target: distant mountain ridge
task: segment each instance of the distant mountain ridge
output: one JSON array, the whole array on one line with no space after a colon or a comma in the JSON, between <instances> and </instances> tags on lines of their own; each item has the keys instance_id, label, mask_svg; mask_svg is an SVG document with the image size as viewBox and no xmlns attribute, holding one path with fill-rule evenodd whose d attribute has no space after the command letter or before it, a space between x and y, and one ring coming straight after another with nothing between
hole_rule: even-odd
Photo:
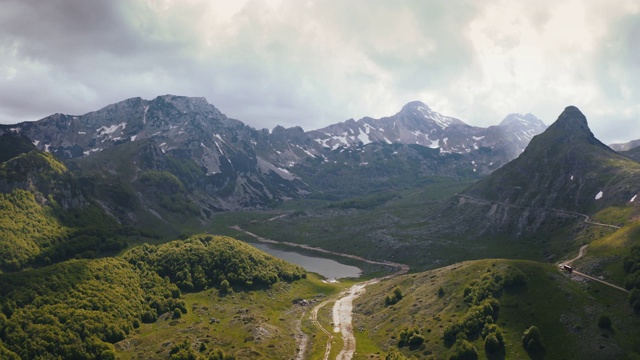
<instances>
[{"instance_id":1,"label":"distant mountain ridge","mask_svg":"<svg viewBox=\"0 0 640 360\"><path fill-rule=\"evenodd\" d=\"M533 136L543 131L546 127L543 122L533 115L509 114L499 125L485 128L471 126L458 119L440 114L434 111L422 102L416 101L407 104L395 115L378 119L366 117L356 121L352 119L317 130L308 132L313 136L315 141L334 150L341 147L346 147L374 142L416 144L435 149L439 149L443 153L469 153L482 147L489 148L503 148L508 152L518 154L524 149Z\"/></svg>"},{"instance_id":2,"label":"distant mountain ridge","mask_svg":"<svg viewBox=\"0 0 640 360\"><path fill-rule=\"evenodd\" d=\"M38 121L0 126L0 133L16 132L30 139L36 148L54 154L82 175L96 177L109 184L121 182L123 194L139 198L138 204L125 211L116 211L117 204L109 204L109 198L102 202L106 210L119 213L122 221L136 217L132 211L138 207L164 218L157 210L158 203L150 202L143 195L148 187L139 181L162 181L164 185L154 184L165 192L172 188L167 182L174 182L179 190L161 203L174 209L199 208L203 218L216 211L266 207L273 203L314 193L330 193L349 194L353 191L366 192L403 184L405 180L417 181L425 176L478 177L492 172L518 155L534 135L544 130L545 125L533 115L510 114L499 125L483 128L470 126L460 120L437 113L421 102L409 102L397 114L380 119L364 118L357 121L351 119L319 130L305 131L299 127L256 130L237 120L229 118L203 98L165 95L149 100L131 98L80 116L55 114ZM149 171L165 173L160 178Z\"/></svg>"},{"instance_id":3,"label":"distant mountain ridge","mask_svg":"<svg viewBox=\"0 0 640 360\"><path fill-rule=\"evenodd\" d=\"M610 144L609 147L615 151L620 152L625 151L629 151L640 146L640 139L636 140L633 140L629 142L625 143L620 143Z\"/></svg>"}]
</instances>

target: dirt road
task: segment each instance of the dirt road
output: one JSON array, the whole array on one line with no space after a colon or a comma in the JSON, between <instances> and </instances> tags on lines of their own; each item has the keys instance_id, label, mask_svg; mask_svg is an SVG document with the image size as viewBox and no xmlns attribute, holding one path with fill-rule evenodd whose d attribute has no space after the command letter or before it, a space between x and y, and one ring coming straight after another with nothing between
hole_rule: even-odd
<instances>
[{"instance_id":1,"label":"dirt road","mask_svg":"<svg viewBox=\"0 0 640 360\"><path fill-rule=\"evenodd\" d=\"M608 286L628 293L629 291L619 286L591 276L575 270L572 270L571 273L573 275L577 275L603 284ZM562 270L565 264L571 266L573 262L581 258L586 254L586 250L589 245L583 245L579 250L578 254L575 258L565 262L559 264L559 268Z\"/></svg>"},{"instance_id":2,"label":"dirt road","mask_svg":"<svg viewBox=\"0 0 640 360\"><path fill-rule=\"evenodd\" d=\"M457 194L457 196L471 200L479 202L496 204L508 207L519 209L525 209L525 208L541 210L550 211L561 213L574 216L583 217L585 223L596 226L606 227L614 229L620 229L620 227L615 225L601 223L592 221L589 215L581 213L559 209L551 208L545 208L527 207L519 206L497 201L493 201L479 198L463 194Z\"/></svg>"},{"instance_id":3,"label":"dirt road","mask_svg":"<svg viewBox=\"0 0 640 360\"><path fill-rule=\"evenodd\" d=\"M324 355L323 360L328 360L330 353L332 345L333 336L331 332L327 331L317 319L318 311L323 307L332 301L333 301L333 298L316 305L311 312L310 318L313 324L324 333L327 335L327 342L325 347L325 351ZM304 352L300 350L299 356L304 356Z\"/></svg>"}]
</instances>

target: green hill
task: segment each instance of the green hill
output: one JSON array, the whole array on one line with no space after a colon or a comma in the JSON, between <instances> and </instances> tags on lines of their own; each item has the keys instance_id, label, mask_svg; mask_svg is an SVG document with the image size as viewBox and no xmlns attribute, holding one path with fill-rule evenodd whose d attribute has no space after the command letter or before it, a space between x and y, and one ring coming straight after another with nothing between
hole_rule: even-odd
<instances>
[{"instance_id":1,"label":"green hill","mask_svg":"<svg viewBox=\"0 0 640 360\"><path fill-rule=\"evenodd\" d=\"M156 274L139 270L121 259L106 258L97 260L72 260L40 269L0 275L2 306L0 317L0 354L12 352L23 358L42 358L115 359L113 343L122 339L145 320L145 312L161 313L185 306L177 298L180 294L176 286L165 281Z\"/></svg>"},{"instance_id":2,"label":"green hill","mask_svg":"<svg viewBox=\"0 0 640 360\"><path fill-rule=\"evenodd\" d=\"M462 263L439 269L401 277L368 287L366 295L355 301L354 308L357 314L353 324L363 345L358 351L361 358L366 358L368 352L400 352L406 357L446 359L461 353L465 347L475 346L479 359L527 358L570 359L586 359L640 358L640 351L635 334L640 326L640 320L626 304L626 293L599 284L577 281L559 271L555 266L528 261L492 259ZM523 333L533 325L539 329L545 351L526 351L523 346ZM385 298L393 294L396 287L404 296L393 305L385 304ZM485 338L491 334L502 339L502 343L488 346L492 351L486 352ZM598 320L603 314L612 320L611 328L598 327ZM498 330L490 324L498 325Z\"/></svg>"},{"instance_id":3,"label":"green hill","mask_svg":"<svg viewBox=\"0 0 640 360\"><path fill-rule=\"evenodd\" d=\"M154 140L143 140L134 142L127 142L86 157L68 161L76 176L87 180L86 192L99 201L116 218L122 223L161 233L166 237L176 236L183 232L199 232L202 221L219 209L206 207L200 200L208 198L203 181L205 171L190 160L164 154Z\"/></svg>"},{"instance_id":4,"label":"green hill","mask_svg":"<svg viewBox=\"0 0 640 360\"><path fill-rule=\"evenodd\" d=\"M34 150L19 155L0 164L0 271L15 271L31 265L44 265L74 257L94 257L100 253L117 251L127 246L126 238L139 234L131 229L121 227L98 206L87 198L82 191L80 185L62 164L49 153Z\"/></svg>"},{"instance_id":5,"label":"green hill","mask_svg":"<svg viewBox=\"0 0 640 360\"><path fill-rule=\"evenodd\" d=\"M42 358L115 359L113 343L121 341L144 323L155 323L163 314L170 313L174 320L187 313L186 303L182 299L180 288L187 291L199 291L209 287L216 288L219 296L230 294L235 290L256 290L269 288L281 280L293 281L307 276L303 269L275 258L235 239L208 235L200 235L184 240L180 240L157 246L146 245L130 249L120 258L109 258L90 260L71 260L38 269L0 274L0 355L8 358L16 354L24 358ZM298 294L287 294L293 298Z\"/></svg>"},{"instance_id":6,"label":"green hill","mask_svg":"<svg viewBox=\"0 0 640 360\"><path fill-rule=\"evenodd\" d=\"M197 235L185 240L177 240L159 246L145 245L129 250L124 256L129 262L139 267L151 269L163 277L167 277L184 291L202 290L212 286L218 288L225 281L227 286L244 288L267 287L281 280L296 280L305 276L305 271L300 267L266 254L249 245L229 237L205 235Z\"/></svg>"}]
</instances>

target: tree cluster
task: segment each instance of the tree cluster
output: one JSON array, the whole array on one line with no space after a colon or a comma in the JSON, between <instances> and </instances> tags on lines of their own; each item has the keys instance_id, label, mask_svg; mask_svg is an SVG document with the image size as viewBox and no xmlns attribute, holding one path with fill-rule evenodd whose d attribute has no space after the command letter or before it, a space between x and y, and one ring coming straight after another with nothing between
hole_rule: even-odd
<instances>
[{"instance_id":1,"label":"tree cluster","mask_svg":"<svg viewBox=\"0 0 640 360\"><path fill-rule=\"evenodd\" d=\"M405 328L401 330L398 336L399 340L398 343L398 347L402 347L407 346L411 349L414 350L420 347L424 343L425 339L420 333L420 330L416 328Z\"/></svg>"},{"instance_id":2,"label":"tree cluster","mask_svg":"<svg viewBox=\"0 0 640 360\"><path fill-rule=\"evenodd\" d=\"M230 291L232 287L246 288L267 287L280 280L292 281L305 277L306 273L302 268L266 254L249 245L228 237L205 235L196 235L184 240L179 240L156 246L147 244L131 249L123 255L125 259L138 268L153 271L162 277L166 277L184 291L197 291L212 287L220 288L225 286L225 291Z\"/></svg>"},{"instance_id":3,"label":"tree cluster","mask_svg":"<svg viewBox=\"0 0 640 360\"><path fill-rule=\"evenodd\" d=\"M402 291L399 287L395 287L392 293L393 294L388 294L385 298L385 306L388 306L393 305L399 302L404 296L403 292Z\"/></svg>"},{"instance_id":4,"label":"tree cluster","mask_svg":"<svg viewBox=\"0 0 640 360\"><path fill-rule=\"evenodd\" d=\"M36 358L115 359L115 352L112 344L123 339L144 320L144 315L148 313L155 319L159 314L176 309L186 310L184 302L178 298L179 292L176 286L164 280L154 273L137 269L121 259L105 258L97 260L71 260L44 268L0 275L1 288L0 293L2 299L0 319L0 353L14 354L23 358Z\"/></svg>"},{"instance_id":5,"label":"tree cluster","mask_svg":"<svg viewBox=\"0 0 640 360\"><path fill-rule=\"evenodd\" d=\"M443 338L446 344L454 344L452 359L477 359L477 350L465 339L480 336L484 339L485 353L490 354L504 352L505 345L503 333L499 326L495 324L499 316L500 310L500 305L498 298L502 295L503 291L526 285L526 276L518 268L510 267L493 273L490 268L479 280L472 281L464 290L463 294L464 300L469 306L468 310L461 318L445 328Z\"/></svg>"},{"instance_id":6,"label":"tree cluster","mask_svg":"<svg viewBox=\"0 0 640 360\"><path fill-rule=\"evenodd\" d=\"M127 238L138 233L133 229L121 226L94 205L89 205L82 209L65 209L57 203L51 195L47 201L47 205L41 205L33 193L25 190L15 189L8 193L0 194L0 271L17 271L29 266L43 266L73 258L93 258L102 253L117 251L127 247Z\"/></svg>"}]
</instances>

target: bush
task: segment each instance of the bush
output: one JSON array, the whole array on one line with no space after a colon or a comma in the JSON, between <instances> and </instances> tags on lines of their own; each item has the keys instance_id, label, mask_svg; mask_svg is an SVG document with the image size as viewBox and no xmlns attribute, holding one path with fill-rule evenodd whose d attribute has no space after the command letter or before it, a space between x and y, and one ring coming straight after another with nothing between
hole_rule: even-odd
<instances>
[{"instance_id":1,"label":"bush","mask_svg":"<svg viewBox=\"0 0 640 360\"><path fill-rule=\"evenodd\" d=\"M607 315L603 314L598 319L598 320L597 324L599 328L606 329L611 329L612 323L612 322L611 318Z\"/></svg>"},{"instance_id":2,"label":"bush","mask_svg":"<svg viewBox=\"0 0 640 360\"><path fill-rule=\"evenodd\" d=\"M484 344L486 353L489 354L497 352L501 350L503 345L499 341L495 335L496 334L490 334L485 337Z\"/></svg>"},{"instance_id":3,"label":"bush","mask_svg":"<svg viewBox=\"0 0 640 360\"><path fill-rule=\"evenodd\" d=\"M173 319L178 319L182 317L182 313L180 309L176 308L173 313L172 318Z\"/></svg>"},{"instance_id":4,"label":"bush","mask_svg":"<svg viewBox=\"0 0 640 360\"><path fill-rule=\"evenodd\" d=\"M504 351L505 346L504 341L504 337L502 331L498 325L494 324L486 324L482 332L482 336L484 337L485 350L487 354L495 353L500 351Z\"/></svg>"},{"instance_id":5,"label":"bush","mask_svg":"<svg viewBox=\"0 0 640 360\"><path fill-rule=\"evenodd\" d=\"M462 340L457 342L455 347L454 352L449 358L449 360L477 360L478 356L477 349L471 343L466 340Z\"/></svg>"},{"instance_id":6,"label":"bush","mask_svg":"<svg viewBox=\"0 0 640 360\"><path fill-rule=\"evenodd\" d=\"M395 287L392 294L385 297L385 306L388 306L393 305L399 302L404 296L403 292L402 291L399 287Z\"/></svg>"},{"instance_id":7,"label":"bush","mask_svg":"<svg viewBox=\"0 0 640 360\"><path fill-rule=\"evenodd\" d=\"M398 347L409 346L410 349L414 350L420 347L424 342L424 337L420 334L420 330L416 328L405 328L399 333L398 338L399 338Z\"/></svg>"},{"instance_id":8,"label":"bush","mask_svg":"<svg viewBox=\"0 0 640 360\"><path fill-rule=\"evenodd\" d=\"M526 276L518 269L512 267L505 275L503 282L503 286L508 289L522 286L526 285L527 281L526 280Z\"/></svg>"},{"instance_id":9,"label":"bush","mask_svg":"<svg viewBox=\"0 0 640 360\"><path fill-rule=\"evenodd\" d=\"M182 341L184 342L174 345L170 351L170 360L197 360L198 356L195 352L191 347L191 343L187 340Z\"/></svg>"},{"instance_id":10,"label":"bush","mask_svg":"<svg viewBox=\"0 0 640 360\"><path fill-rule=\"evenodd\" d=\"M526 351L531 354L535 354L544 353L545 347L542 341L540 330L536 326L532 326L525 330L524 334L522 338L523 346Z\"/></svg>"},{"instance_id":11,"label":"bush","mask_svg":"<svg viewBox=\"0 0 640 360\"><path fill-rule=\"evenodd\" d=\"M394 348L391 348L388 354L386 355L385 360L405 360L406 358L400 351Z\"/></svg>"}]
</instances>

